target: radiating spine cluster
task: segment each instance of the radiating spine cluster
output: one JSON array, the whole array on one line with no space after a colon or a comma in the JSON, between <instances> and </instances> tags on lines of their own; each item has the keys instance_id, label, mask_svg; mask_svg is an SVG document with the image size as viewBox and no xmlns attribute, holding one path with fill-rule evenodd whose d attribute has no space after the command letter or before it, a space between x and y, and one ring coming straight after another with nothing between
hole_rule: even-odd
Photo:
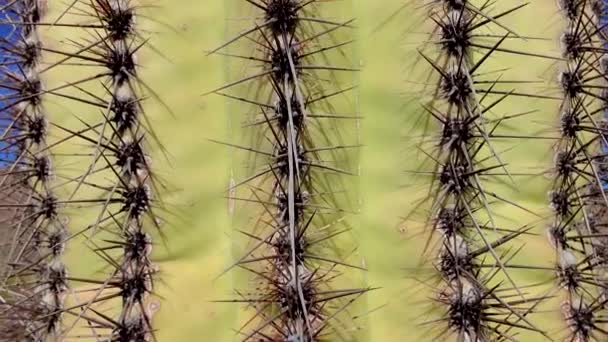
<instances>
[{"instance_id":1,"label":"radiating spine cluster","mask_svg":"<svg viewBox=\"0 0 608 342\"><path fill-rule=\"evenodd\" d=\"M94 0L83 2L75 2L62 11L61 18L88 18L85 23L60 24L73 29L74 33L88 35L79 41L72 37L77 51L56 48L47 50L59 59L51 66L72 64L96 72L48 92L64 100L70 100L87 108L79 112L78 121L85 127L74 129L56 123L53 128L67 137L60 141L88 145L91 153L73 153L72 158L81 160L86 166L77 177L66 178L64 185L69 185L70 197L64 201L74 208L91 208L84 213L94 212L93 222L87 221L84 227L75 227L76 234L69 238L84 236L83 246L98 256L108 274L101 280L92 275L76 275L69 279L79 285L94 285L92 297L72 296L70 329L84 329L104 340L125 342L153 340L152 314L154 310L152 302L153 279L158 267L151 262L152 235L160 226L161 222L153 208L159 208L151 190L158 190L146 151L147 141L154 133L143 107L144 89L152 91L140 77L137 54L149 41L136 24L137 13L143 6L137 2L129 0Z\"/></svg>"},{"instance_id":2,"label":"radiating spine cluster","mask_svg":"<svg viewBox=\"0 0 608 342\"><path fill-rule=\"evenodd\" d=\"M147 7L134 0L98 0L76 1L56 6L58 17L44 20L47 0L13 0L0 4L0 105L0 121L3 131L0 137L0 258L0 341L62 341L87 331L98 339L126 342L153 340L152 315L156 308L152 296L154 275L159 271L151 260L152 236L162 223L156 213L159 185L150 168L150 159L146 153L147 141L154 133L143 108L143 98L148 92L164 106L158 95L140 78L137 55L148 42L143 30L134 23L138 12ZM63 259L67 241L81 243L75 248L98 256L101 265L87 265L92 271L99 266L110 275L68 275ZM42 44L40 30L67 27L69 38L56 45ZM78 72L60 72L57 86L45 87L42 76L63 68L77 67ZM55 172L53 160L57 156L66 157L72 168L64 173ZM59 102L63 112L58 114L57 120L50 120L45 104ZM71 113L84 128L74 129L65 124L71 105L80 105ZM66 227L68 213L75 213L74 231L70 232ZM91 146L90 152L74 151L80 145ZM58 42L62 33L48 35ZM89 221L92 211L96 215Z\"/></svg>"},{"instance_id":3,"label":"radiating spine cluster","mask_svg":"<svg viewBox=\"0 0 608 342\"><path fill-rule=\"evenodd\" d=\"M607 200L604 189L605 170L603 152L595 153L604 138L605 120L602 116L605 105L600 103L606 89L606 74L601 22L604 4L600 1L564 0L558 2L560 12L565 21L564 31L561 36L562 60L558 79L561 97L558 141L555 145L552 189L549 194L549 200L553 213L553 219L548 231L549 239L556 252L556 276L559 287L565 292L565 298L561 306L563 316L570 331L571 339L577 341L592 341L607 336L602 326L605 304L607 254L605 232Z\"/></svg>"},{"instance_id":4,"label":"radiating spine cluster","mask_svg":"<svg viewBox=\"0 0 608 342\"><path fill-rule=\"evenodd\" d=\"M51 151L48 141L48 126L49 116L44 105L44 83L40 74L43 46L39 33L39 26L46 12L46 2L37 0L20 0L4 6L4 25L13 24L12 38L6 37L3 42L4 50L5 61L2 87L11 90L11 94L4 99L2 111L6 126L2 135L5 159L1 187L4 198L2 205L7 214L3 219L9 230L7 239L11 241L3 262L7 268L3 278L5 290L19 295L11 296L7 303L11 308L6 310L6 321L21 322L25 331L13 334L29 341L60 341L63 335L62 314L64 310L64 302L68 289L67 273L63 258L65 243L68 233L65 219L60 213L60 202L55 194L54 174ZM9 112L12 118L5 117Z\"/></svg>"},{"instance_id":5,"label":"radiating spine cluster","mask_svg":"<svg viewBox=\"0 0 608 342\"><path fill-rule=\"evenodd\" d=\"M106 201L121 203L115 212L103 205L98 224L106 220L120 239L109 243L106 249L119 249L123 251L113 265L114 269L108 282L108 286L117 290L123 304L118 317L108 322L112 325L111 341L152 341L153 331L148 299L153 289L153 277L156 272L156 267L150 259L152 244L150 230L158 227L159 221L153 212L152 177L148 158L144 152L147 130L144 126L144 116L141 96L139 89L142 83L138 75L137 51L147 43L139 35L136 29L137 4L130 0L95 0L94 5L95 14L105 37L96 48L92 49L106 68L108 80L106 88L111 98L106 101L106 111L103 115L99 140L101 147L97 152L111 170L116 182L107 186L110 195Z\"/></svg>"},{"instance_id":6,"label":"radiating spine cluster","mask_svg":"<svg viewBox=\"0 0 608 342\"><path fill-rule=\"evenodd\" d=\"M526 298L507 270L511 267L509 262L515 255L507 246L517 237L527 232L530 228L508 229L496 226L493 205L497 202L525 209L488 189L488 181L498 176L511 176L491 143L491 139L515 137L501 134L499 126L509 115L493 117L505 100L512 96L529 96L514 89L501 89L515 82L510 80L503 83L500 76L495 79L487 79L493 75L483 73L483 65L497 52L521 54L526 52L504 48L503 43L508 39L520 39L503 22L505 17L520 10L524 5L497 11L492 4L485 2L478 5L472 1L435 0L427 2L425 10L433 27L432 39L435 57L421 49L420 54L432 68L438 79L434 88L424 89L430 99L424 106L425 113L436 119L441 128L432 152L425 152L432 166L430 171L414 172L429 175L432 179L428 194L433 240L439 240L439 249L434 265L441 277L437 300L443 311L441 318L432 322L443 322L440 339L451 338L455 341L468 341L485 342L511 339L516 328L543 333L527 319L542 298Z\"/></svg>"},{"instance_id":7,"label":"radiating spine cluster","mask_svg":"<svg viewBox=\"0 0 608 342\"><path fill-rule=\"evenodd\" d=\"M256 225L244 232L253 246L235 264L254 275L255 288L248 288L237 301L249 304L256 314L240 329L244 341L319 341L330 339L358 340L357 331L343 318L348 316L347 307L369 290L365 288L335 289L332 285L345 269L360 267L346 263L342 255L341 237L348 229L340 228L343 212L340 192L349 192L341 178L351 174L342 168L348 155L345 151L357 147L342 144L338 135L344 126L340 121L356 119L356 114L340 115L334 112L338 97L347 96L350 89L338 89L336 73L354 71L352 67L334 65L337 54L350 41L340 41L339 32L351 30L350 22L337 22L322 17L325 6L312 1L292 0L247 1L256 8L263 19L214 52L255 62L258 72L251 76L247 75L212 92L236 100L243 105L253 105L255 115L245 123L259 141L250 147L230 145L262 157L261 168L232 188L240 188L244 185L252 187L252 199L237 198L258 204ZM260 55L246 56L220 51L234 43L246 39L253 42ZM238 85L256 83L256 91L245 96L225 93Z\"/></svg>"},{"instance_id":8,"label":"radiating spine cluster","mask_svg":"<svg viewBox=\"0 0 608 342\"><path fill-rule=\"evenodd\" d=\"M597 123L592 131L597 150L594 160L594 172L596 176L591 181L591 193L595 197L590 210L590 225L596 235L592 243L598 264L596 278L603 288L601 292L603 301L608 301L608 251L606 234L608 225L608 197L606 193L608 186L608 140L607 136L608 130L608 54L606 50L608 46L608 2L604 0L594 0L590 2L592 16L595 25L592 31L597 48L594 50L595 68L600 73L599 82L599 100L594 96L595 101L600 103L598 107L602 118L596 119Z\"/></svg>"},{"instance_id":9,"label":"radiating spine cluster","mask_svg":"<svg viewBox=\"0 0 608 342\"><path fill-rule=\"evenodd\" d=\"M585 52L579 45L586 33L585 26L586 21L582 20L585 10L583 1L568 1L560 4L564 17L568 22L566 29L561 38L562 45L562 55L565 60L564 70L560 75L560 82L564 99L560 107L561 138L556 147L554 172L556 177L549 198L551 207L554 213L554 218L548 232L551 243L556 251L556 276L558 280L558 284L566 290L568 299L562 306L565 318L568 322L577 317L585 317L585 315L576 315L577 309L586 310L592 299L581 289L583 277L583 270L588 264L580 260L580 249L572 245L580 241L566 238L571 231L577 234L580 206L573 205L579 195L576 182L578 178L577 169L575 163L580 153L581 133L578 127L580 121L579 116L583 111L583 95L580 86L581 76L584 69ZM575 329L574 334L579 340L587 329L576 329L576 321L569 324ZM584 297L579 297L581 292Z\"/></svg>"}]
</instances>

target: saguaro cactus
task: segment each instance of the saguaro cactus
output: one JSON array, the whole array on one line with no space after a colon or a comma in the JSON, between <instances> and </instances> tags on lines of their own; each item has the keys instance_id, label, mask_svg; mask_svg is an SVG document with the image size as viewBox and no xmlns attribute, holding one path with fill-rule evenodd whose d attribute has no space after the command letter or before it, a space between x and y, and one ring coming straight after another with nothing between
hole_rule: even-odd
<instances>
[{"instance_id":1,"label":"saguaro cactus","mask_svg":"<svg viewBox=\"0 0 608 342\"><path fill-rule=\"evenodd\" d=\"M563 64L559 76L562 98L560 109L560 136L555 146L554 180L549 198L554 217L547 233L556 253L556 276L559 286L565 290L566 297L562 305L562 312L572 334L572 340L581 341L592 341L597 333L601 333L594 324L597 311L602 305L598 299L597 289L594 284L594 253L592 233L588 229L594 226L588 224L592 214L586 206L594 196L588 190L597 194L597 175L590 152L589 132L597 134L589 99L593 97L596 81L594 61L590 62L599 51L595 45L595 26L592 22L589 1L563 1L559 3L562 16L566 21L565 30L561 37Z\"/></svg>"},{"instance_id":2,"label":"saguaro cactus","mask_svg":"<svg viewBox=\"0 0 608 342\"><path fill-rule=\"evenodd\" d=\"M139 6L132 0L95 0L90 14L97 20L102 38L87 51L86 60L93 60L107 69L103 74L108 79L103 83L109 97L106 101L96 97L100 107L105 108L99 124L95 125L97 138L84 138L95 145L94 160L89 169L89 175L100 168L110 170L109 183L101 187L104 191L104 198L96 201L101 205L101 211L91 226L94 230L100 227L113 233L118 239L105 241L105 245L97 250L120 250L116 257L109 257L103 253L98 254L112 266L109 278L101 285L100 291L106 288L113 292L109 295L102 295L102 299L121 298L121 311L114 319L96 312L97 319L103 320L109 339L119 341L148 341L153 338L153 330L149 307L149 297L153 289L153 279L156 269L150 258L152 246L151 233L159 227L160 222L154 209L153 180L149 157L145 153L147 136L152 131L146 124L142 91L144 84L138 73L139 65L135 54L148 42L137 29L136 22Z\"/></svg>"},{"instance_id":3,"label":"saguaro cactus","mask_svg":"<svg viewBox=\"0 0 608 342\"><path fill-rule=\"evenodd\" d=\"M77 51L60 48L41 48L58 58L44 70L63 65L72 65L97 72L78 79L44 92L36 82L35 94L46 92L63 100L88 106L78 118L84 128L74 129L51 122L53 130L65 136L54 144L84 144L90 147L90 153L74 153L70 157L80 165L87 164L81 174L75 177L63 177L61 185L72 192L65 200L56 200L48 194L40 199L45 206L40 211L46 219L53 219L57 222L49 232L49 251L54 257L49 260L45 275L49 280L40 283L65 296L65 279L75 282L78 287L84 285L94 286L92 298L71 295L69 308L60 308L58 294L52 311L40 316L48 320L64 312L70 314L70 320L60 337L84 329L101 338L114 341L148 341L153 339L150 299L157 267L151 262L152 236L160 227L162 221L156 215L157 201L153 189L160 189L150 166L150 159L146 152L149 136L154 134L145 114L143 101L146 89L156 96L140 77L137 53L149 42L135 22L142 5L128 0L96 0L89 2L75 2L63 10L60 18L80 21L83 15L87 18L85 23L43 23L38 25L69 27L75 34L87 36L80 42L73 37ZM72 240L81 235L86 237L79 247L97 255L110 271L105 279L79 275L66 277L60 257L66 240ZM93 219L82 227L76 227L71 235L60 225L56 210L61 205L73 209L87 208L86 214L96 211ZM23 28L36 27L39 17L33 15L22 20ZM32 127L43 129L47 126L30 122L29 126L21 125L19 131ZM110 307L120 301L119 311L105 312L104 304ZM44 302L52 301L49 295L43 294ZM49 333L54 330L44 329Z\"/></svg>"},{"instance_id":4,"label":"saguaro cactus","mask_svg":"<svg viewBox=\"0 0 608 342\"><path fill-rule=\"evenodd\" d=\"M5 63L3 67L2 87L5 94L1 113L4 126L2 137L4 170L1 184L4 206L8 215L4 219L8 235L4 241L9 242L3 264L7 269L3 277L3 283L7 293L7 320L22 326L24 333L10 332L14 336L23 335L27 340L44 341L60 341L63 335L62 317L64 301L68 289L66 268L63 259L64 244L68 234L64 218L60 213L60 202L55 194L53 165L48 140L48 116L43 99L46 92L40 71L43 47L38 30L46 11L46 1L20 0L3 6L5 28L11 27L6 33L3 50Z\"/></svg>"},{"instance_id":5,"label":"saguaro cactus","mask_svg":"<svg viewBox=\"0 0 608 342\"><path fill-rule=\"evenodd\" d=\"M342 60L339 53L350 41L340 39L340 32L351 29L352 20L342 22L323 17L327 4L296 0L272 0L263 2L249 1L260 18L244 31L213 52L255 62L256 71L211 92L252 106L255 115L245 121L254 135L254 146L229 145L250 152L263 160L254 164L258 169L230 188L236 190L248 185L252 190L252 198L235 197L259 205L255 225L242 233L251 239L249 250L234 264L254 275L252 286L238 291L242 298L234 301L246 303L255 313L240 329L243 341L319 341L329 339L357 340L357 333L344 319L348 317L347 307L369 289L362 288L335 289L334 284L344 268L361 268L345 261L339 237L347 231L343 227L341 192L347 191L341 178L352 174L341 167L348 164L348 150L358 146L342 144L339 135L344 126L340 121L355 119L357 115L339 115L334 109L351 88L339 89L337 73L356 71L348 65L336 65ZM235 43L249 39L256 54L249 55L224 51ZM224 92L236 92L236 86L254 83L257 89L245 95Z\"/></svg>"},{"instance_id":6,"label":"saguaro cactus","mask_svg":"<svg viewBox=\"0 0 608 342\"><path fill-rule=\"evenodd\" d=\"M510 339L517 328L543 334L542 329L534 325L529 317L542 298L526 297L519 283L511 276L512 260L517 250L510 248L516 238L530 231L531 226L513 229L497 226L495 205L504 204L524 211L528 210L491 190L490 182L500 176L513 180L497 148L493 146L493 139L511 139L519 136L501 133L500 124L517 114L496 115L508 98L533 96L507 87L518 82L484 72L487 63L497 54L533 54L504 47L506 40L520 39L517 33L505 24L505 19L521 10L524 4L500 10L489 2L435 0L426 2L423 8L432 32L430 40L419 52L423 63L427 63L432 71L423 90L423 111L440 127L432 139L425 138L421 145L428 160L423 166L430 165L428 170L410 172L422 176L429 189L422 202L427 203L428 225L431 229L427 250L437 251L433 264L439 276L435 301L442 313L440 317L428 320L441 326L438 330L442 340L483 342Z\"/></svg>"}]
</instances>

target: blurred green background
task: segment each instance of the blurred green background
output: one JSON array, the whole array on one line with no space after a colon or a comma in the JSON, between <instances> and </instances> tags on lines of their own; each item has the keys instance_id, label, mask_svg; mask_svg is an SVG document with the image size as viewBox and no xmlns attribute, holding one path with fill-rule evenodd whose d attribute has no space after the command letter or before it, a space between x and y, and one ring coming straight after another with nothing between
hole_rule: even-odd
<instances>
[{"instance_id":1,"label":"blurred green background","mask_svg":"<svg viewBox=\"0 0 608 342\"><path fill-rule=\"evenodd\" d=\"M231 141L226 101L218 96L200 95L225 83L224 60L221 56L206 56L205 52L224 43L228 14L223 0L175 0L170 2L146 1L146 15L140 23L153 34L151 43L164 57L149 49L141 53L142 76L174 112L174 117L152 99L148 104L148 114L168 156L157 150L153 159L160 178L170 186L163 198L167 209L165 231L168 246L158 245L154 252L162 270L156 291L162 299L161 309L155 317L158 341L236 341L238 305L212 302L232 297L233 275L221 272L233 262L231 240L232 232L224 190L229 186L229 173L232 163L229 150L206 139ZM424 193L424 185L404 171L416 168L424 157L415 149L421 132L412 127L421 114L419 86L414 69L418 47L428 40L428 27L419 25L423 19L419 3L409 5L391 20L381 25L404 4L402 0L354 0L337 2L344 10L342 19L356 16L358 48L362 70L359 81L361 124L361 196L363 204L360 213L349 218L354 224L362 255L369 270L366 276L369 285L382 288L368 295L367 303L370 313L367 326L372 341L428 341L433 335L422 322L436 317L428 304L433 291L413 277L425 280L429 275L415 273L410 269L419 265L425 236L419 233L423 217L419 215L406 222L401 220ZM512 207L498 204L499 224L512 228L534 223L536 236L527 236L518 241L526 245L516 260L545 266L553 264L554 257L543 233L548 213L546 202L547 178L540 176L515 176L516 185L496 185L502 195L535 211L538 217ZM508 47L557 55L560 19L553 1L535 1L505 20L519 35L546 39L512 40ZM556 93L554 83L558 65L549 60L498 53L488 65L488 70L503 69L504 79L538 81L524 85L524 90L550 95ZM507 123L507 129L518 134L548 135L554 132L558 102L513 97L499 107L497 114L510 114L538 109L534 114ZM511 172L539 173L549 167L552 159L549 140L511 141L497 142ZM555 300L542 305L542 313L531 317L536 324L559 335L562 330ZM94 257L85 256L74 246L69 251L71 273L80 275L96 271ZM523 283L546 282L551 275L537 272L517 272L514 277ZM53 106L60 121L75 122L69 113L78 113L78 106ZM541 341L537 334L517 336L521 341ZM504 0L496 4L497 8L508 8L519 1ZM548 283L533 292L548 291L553 287ZM55 83L64 76L58 72L52 78Z\"/></svg>"}]
</instances>

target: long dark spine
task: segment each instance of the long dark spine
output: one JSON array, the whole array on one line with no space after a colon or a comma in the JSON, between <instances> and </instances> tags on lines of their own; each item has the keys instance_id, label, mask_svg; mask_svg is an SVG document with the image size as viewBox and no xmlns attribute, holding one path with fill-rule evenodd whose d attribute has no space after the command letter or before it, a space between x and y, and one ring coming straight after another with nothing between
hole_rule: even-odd
<instances>
[{"instance_id":1,"label":"long dark spine","mask_svg":"<svg viewBox=\"0 0 608 342\"><path fill-rule=\"evenodd\" d=\"M559 128L559 134L555 148L552 189L549 196L550 206L553 210L553 221L548 230L548 235L556 256L556 276L559 287L564 291L565 297L561 306L563 316L569 329L570 339L577 341L593 341L606 335L600 323L605 304L605 283L602 274L606 264L602 221L607 203L602 184L604 176L602 156L593 151L598 148L596 142L602 140L604 121L601 117L603 105L597 106L605 85L605 78L597 73L601 70L603 48L598 45L600 34L597 12L599 1L565 0L558 2L562 16L565 20L565 30L561 36L562 60L558 78L561 96Z\"/></svg>"},{"instance_id":2,"label":"long dark spine","mask_svg":"<svg viewBox=\"0 0 608 342\"><path fill-rule=\"evenodd\" d=\"M120 244L123 250L118 267L112 276L122 300L122 306L111 335L113 341L127 342L134 341L151 341L154 331L148 306L148 298L153 289L153 275L157 272L150 258L152 239L148 231L159 223L152 211L152 199L151 172L148 158L145 153L146 130L143 125L143 115L142 96L138 90L139 83L136 53L144 42L139 42L136 24L137 7L132 0L96 0L99 21L103 25L107 39L103 44L107 57L112 61L109 65L110 82L108 87L111 98L109 105L111 116L105 118L111 129L103 139L114 146L115 150L111 156L115 161L115 172L118 179L114 186L120 189L118 192L122 198L124 217L123 222L118 222L118 231L123 240Z\"/></svg>"},{"instance_id":3,"label":"long dark spine","mask_svg":"<svg viewBox=\"0 0 608 342\"><path fill-rule=\"evenodd\" d=\"M508 229L496 226L493 202L500 202L522 209L526 209L488 189L488 181L498 176L511 177L504 162L491 142L495 138L517 138L516 134L501 134L498 126L509 117L491 119L492 112L496 112L505 99L516 96L529 96L514 89L501 89L517 81L488 78L482 70L484 63L497 53L525 54L525 52L504 47L506 39L519 39L514 32L504 24L504 18L521 9L522 5L492 13L494 6L487 2L480 4L465 0L437 0L424 2L432 29L430 48L435 48L432 56L422 47L420 51L421 57L429 64L438 80L422 89L429 101L423 105L425 113L441 126L436 139L425 141L421 146L432 141L438 143L426 152L432 169L413 172L429 176L424 178L430 185L426 198L429 202L431 233L430 242L437 241L439 251L434 264L440 276L436 299L443 313L436 323L441 322L440 340L449 336L455 341L485 342L508 339L516 328L543 333L528 318L543 298L526 298L508 271L514 255L507 252L516 239L531 228ZM485 34L484 29L490 25L503 33ZM506 296L519 299L513 302L501 297ZM436 78L428 77L434 82Z\"/></svg>"},{"instance_id":4,"label":"long dark spine","mask_svg":"<svg viewBox=\"0 0 608 342\"><path fill-rule=\"evenodd\" d=\"M71 139L90 146L91 154L85 154L87 164L81 174L68 180L71 194L67 201L77 207L83 205L94 209L94 221L75 230L87 237L83 244L96 254L109 271L104 279L81 276L74 278L76 282L93 286L96 290L91 298L78 298L72 309L77 318L69 327L90 330L94 335L107 340L125 342L154 340L152 316L155 310L153 303L154 277L158 271L151 259L152 235L161 228L162 221L157 215L159 193L152 192L159 189L147 150L149 141L154 134L144 107L145 90L150 90L140 76L137 54L147 45L148 39L137 25L138 13L142 6L138 2L129 0L94 0L86 3L75 3L62 14L67 17L74 14L80 19L84 14L89 20L83 24L72 24L89 36L76 44L77 51L52 50L60 57L62 63L74 62L97 67L95 74L73 82L71 87L72 93L59 95L64 98L88 105L91 110L79 120L85 128L77 129L56 125L57 129ZM120 300L118 312L104 313L100 307L117 304Z\"/></svg>"},{"instance_id":5,"label":"long dark spine","mask_svg":"<svg viewBox=\"0 0 608 342\"><path fill-rule=\"evenodd\" d=\"M243 234L252 239L253 246L235 265L252 273L257 284L255 290L247 289L238 302L246 302L256 313L241 329L244 341L319 341L329 338L357 339L356 333L345 328L339 318L347 314L346 308L367 291L366 287L334 290L329 286L341 272L337 270L344 267L359 268L343 261L335 250L341 248L335 237L344 233L335 221L341 214L340 203L335 199L342 183L339 178L349 173L329 163L340 163L344 156L343 150L357 147L340 144L338 138L332 137L329 127L340 128L336 123L347 118L332 112L333 98L347 93L348 89L337 89L333 73L354 71L353 68L330 64L334 59L324 57L324 52L339 49L349 42L332 41L332 32L345 29L351 22L334 22L319 15L324 7L311 1L289 0L250 1L261 12L264 20L215 51L215 53L241 38L249 38L261 52L258 56L227 54L233 57L252 60L258 63L261 71L253 76L247 76L212 92L249 104L254 104L259 114L248 123L263 142L259 145L250 147L230 145L264 158L262 170L233 186L233 190L247 184L254 188L252 201L260 205L262 213L257 225ZM260 90L255 99L225 93L237 85L257 81ZM318 72L328 73L330 81L321 81Z\"/></svg>"},{"instance_id":6,"label":"long dark spine","mask_svg":"<svg viewBox=\"0 0 608 342\"><path fill-rule=\"evenodd\" d=\"M68 289L67 273L63 257L68 232L65 218L60 213L61 204L55 193L53 159L47 138L49 117L44 105L44 83L40 74L43 46L38 30L46 11L46 2L35 0L21 0L12 3L6 10L14 11L13 23L20 36L8 50L18 56L12 61L19 69L11 75L3 86L16 91L3 110L13 112L13 119L7 126L2 139L9 144L5 149L17 157L5 169L2 185L3 193L14 202L7 207L20 207L18 216L13 219L11 248L5 261L13 268L5 276L5 285L16 290L21 295L8 303L14 307L6 312L17 317L26 307L28 312L22 319L26 332L22 338L32 341L60 341L64 334L62 320L65 299ZM12 64L8 69L16 70Z\"/></svg>"}]
</instances>

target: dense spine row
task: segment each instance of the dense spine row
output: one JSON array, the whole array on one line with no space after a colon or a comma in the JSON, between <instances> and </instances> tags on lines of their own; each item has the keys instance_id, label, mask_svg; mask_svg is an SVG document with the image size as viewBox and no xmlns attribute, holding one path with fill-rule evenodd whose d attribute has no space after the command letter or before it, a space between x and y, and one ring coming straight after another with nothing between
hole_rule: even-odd
<instances>
[{"instance_id":1,"label":"dense spine row","mask_svg":"<svg viewBox=\"0 0 608 342\"><path fill-rule=\"evenodd\" d=\"M577 312L587 312L589 304L594 300L595 294L589 295L583 287L592 277L582 239L577 239L582 202L578 201L580 194L577 183L581 173L577 161L584 167L584 158L580 157L584 149L582 135L578 125L585 114L585 94L581 92L581 86L587 51L579 45L584 42L589 46L587 20L584 20L585 10L584 1L571 1L560 4L562 12L567 22L562 38L562 56L565 60L559 79L562 90L563 101L560 106L560 139L555 148L554 172L555 178L549 198L554 217L549 232L550 241L556 252L556 274L558 285L566 291L567 298L563 305L564 318L573 331L573 336L576 340L587 341L589 336L584 322L574 322L578 318L585 318L590 315L577 315Z\"/></svg>"},{"instance_id":2,"label":"dense spine row","mask_svg":"<svg viewBox=\"0 0 608 342\"><path fill-rule=\"evenodd\" d=\"M561 98L558 142L554 145L555 153L552 189L549 194L550 207L553 211L553 221L548 230L548 235L556 256L556 278L565 295L562 306L562 313L570 331L570 339L577 341L591 341L605 338L606 333L603 327L606 302L606 273L607 261L605 229L608 200L605 193L606 167L602 150L606 127L603 115L606 84L606 65L604 56L602 18L605 4L601 1L564 0L557 3L565 21L564 32L561 36L562 59L559 79Z\"/></svg>"},{"instance_id":3,"label":"dense spine row","mask_svg":"<svg viewBox=\"0 0 608 342\"><path fill-rule=\"evenodd\" d=\"M2 87L12 92L4 99L2 113L10 113L12 119L3 116L3 121L7 123L2 134L4 155L7 159L3 160L4 170L0 187L4 196L2 205L7 214L3 219L9 230L7 240L11 242L3 262L7 270L3 276L4 286L9 298L6 321L21 322L24 332L17 329L9 334L28 341L60 341L63 335L62 315L68 288L67 273L63 258L65 241L68 236L65 218L60 215L60 203L55 194L54 173L48 135L48 115L44 105L44 84L40 73L43 47L39 33L39 26L46 11L46 2L34 0L22 0L13 2L4 8L4 25L13 24L13 38L5 37L3 52L4 56L13 56L2 65L5 72Z\"/></svg>"},{"instance_id":4,"label":"dense spine row","mask_svg":"<svg viewBox=\"0 0 608 342\"><path fill-rule=\"evenodd\" d=\"M593 253L591 257L594 274L595 284L598 288L599 304L598 308L602 307L602 315L605 315L608 301L608 241L606 235L608 223L608 197L606 191L608 187L608 142L607 138L608 128L608 55L606 51L608 44L608 3L604 0L589 1L589 24L592 28L590 36L593 42L592 56L589 60L590 67L593 71L594 79L597 79L594 89L598 89L590 97L593 105L588 111L591 119L588 125L590 151L586 157L592 161L589 166L594 175L585 179L587 185L586 192L589 198L586 202L586 212L583 218L584 225L589 235L590 246L589 250ZM608 335L608 333L600 330L602 335Z\"/></svg>"},{"instance_id":5,"label":"dense spine row","mask_svg":"<svg viewBox=\"0 0 608 342\"><path fill-rule=\"evenodd\" d=\"M55 185L51 183L53 174L52 161L46 140L47 132L47 115L40 96L45 92L38 72L42 49L37 24L41 22L47 5L39 0L24 0L22 6L23 13L21 17L24 38L22 57L24 61L22 67L26 92L21 91L22 98L27 99L22 103L23 109L19 108L18 115L22 118L18 122L19 132L25 132L29 139L24 156L29 175L29 184L35 193L32 197L37 199L34 207L36 221L31 223L35 230L34 235L39 234L40 255L41 263L38 268L38 284L33 293L41 297L42 313L35 319L39 321L30 338L35 341L60 341L63 335L61 315L63 311L63 305L68 289L66 268L62 258L65 247L65 240L69 235L65 225L66 221L58 214L59 204L53 190Z\"/></svg>"},{"instance_id":6,"label":"dense spine row","mask_svg":"<svg viewBox=\"0 0 608 342\"><path fill-rule=\"evenodd\" d=\"M340 115L334 110L337 97L345 96L350 89L338 89L339 72L355 71L349 66L334 65L335 57L348 42L340 40L338 33L349 28L349 22L335 22L319 15L325 6L312 1L292 0L247 1L259 11L260 21L214 52L254 61L256 73L242 78L213 92L237 100L243 105L253 105L254 116L245 122L254 136L253 146L230 145L253 153L264 160L255 162L256 170L232 188L239 189L244 185L251 187L252 197L237 199L255 203L260 209L254 209L258 216L254 226L242 233L250 239L248 250L234 265L251 272L256 287L238 291L244 297L235 301L247 303L255 313L240 329L243 341L287 341L356 340L360 338L347 320L347 307L368 290L364 288L335 289L332 284L338 282L343 269L360 268L347 263L342 255L339 237L348 230L340 227L344 213L339 193L351 191L340 178L351 174L342 168L348 157L347 150L355 147L341 143L339 135L343 120L354 119L356 115ZM259 53L253 56L225 53L221 50L242 39L250 39ZM237 85L255 82L257 87L246 95L231 94Z\"/></svg>"},{"instance_id":7,"label":"dense spine row","mask_svg":"<svg viewBox=\"0 0 608 342\"><path fill-rule=\"evenodd\" d=\"M66 328L69 333L85 331L99 339L118 342L151 341L155 337L152 325L153 303L153 279L158 270L151 260L152 236L160 227L161 221L156 215L157 203L151 190L158 190L146 150L152 131L143 106L144 88L151 91L140 77L137 55L149 41L136 24L137 13L143 6L131 0L93 0L73 3L63 10L54 25L69 28L73 33L86 36L80 40L71 37L73 47L44 49L56 58L45 70L61 66L76 66L85 73L75 73L80 79L67 82L46 92L79 107L77 119L82 127L75 129L66 125L52 124L52 128L62 136L56 144L68 145L66 151L72 162L80 160L78 174L62 176L62 186L71 193L61 203L69 206L73 211L78 224L68 239L79 242L82 248L97 256L104 272L101 278L92 274L80 274L67 278L78 288L93 287L70 296L70 309L63 310L71 316ZM90 146L90 152L74 151L77 145Z\"/></svg>"},{"instance_id":8,"label":"dense spine row","mask_svg":"<svg viewBox=\"0 0 608 342\"><path fill-rule=\"evenodd\" d=\"M103 226L117 238L106 240L104 245L97 249L101 257L111 265L112 271L104 286L117 291L112 295L121 298L121 310L113 319L99 314L111 330L107 339L124 342L152 340L153 334L149 297L153 290L153 277L157 269L150 259L152 247L151 229L157 229L160 222L153 211L152 176L148 158L145 153L146 136L149 130L144 124L145 120L142 103L141 85L136 54L140 48L146 44L146 39L140 36L136 26L137 6L132 0L95 0L92 8L103 38L89 52L107 69L104 73L107 78L104 87L110 97L103 102L104 112L95 132L99 134L96 143L100 146L93 152L96 156L90 170L109 169L111 182L104 186L106 193L102 201L103 205L93 229ZM105 250L120 250L118 256L107 256Z\"/></svg>"},{"instance_id":9,"label":"dense spine row","mask_svg":"<svg viewBox=\"0 0 608 342\"><path fill-rule=\"evenodd\" d=\"M595 119L591 137L594 144L595 155L593 157L593 165L594 177L589 182L591 199L588 209L588 222L592 235L591 245L594 252L595 274L596 280L601 288L599 293L605 309L608 298L608 242L606 235L608 224L608 197L606 193L608 186L608 76L608 55L607 51L608 45L608 2L604 0L592 0L590 6L593 38L595 45L593 60L595 70L598 74L598 92L592 99L600 105L595 106L593 114L598 114L599 118Z\"/></svg>"},{"instance_id":10,"label":"dense spine row","mask_svg":"<svg viewBox=\"0 0 608 342\"><path fill-rule=\"evenodd\" d=\"M500 134L500 124L515 114L493 117L509 96L529 96L511 89L500 89L515 82L510 80L503 82L501 76L491 80L492 74L484 75L483 66L496 52L525 53L503 47L506 40L518 39L515 33L503 24L504 18L520 9L522 5L504 10L495 10L489 2L477 4L472 1L434 0L426 4L426 11L433 28L432 40L435 57L423 50L419 53L429 63L438 79L434 88L428 87L422 91L433 94L424 106L425 113L436 120L441 130L432 151L425 152L432 165L430 171L415 171L432 177L427 197L432 225L431 239L438 242L438 254L434 262L440 277L437 299L443 313L441 317L430 321L443 322L439 339L444 340L486 342L512 339L516 332L511 330L527 330L542 333L527 319L542 298L526 298L507 271L518 248L509 247L515 238L526 233L529 228L511 229L497 226L493 206L498 202L524 209L497 194L488 187L488 182L499 176L510 176L491 141L496 138L503 139L516 136Z\"/></svg>"}]
</instances>

